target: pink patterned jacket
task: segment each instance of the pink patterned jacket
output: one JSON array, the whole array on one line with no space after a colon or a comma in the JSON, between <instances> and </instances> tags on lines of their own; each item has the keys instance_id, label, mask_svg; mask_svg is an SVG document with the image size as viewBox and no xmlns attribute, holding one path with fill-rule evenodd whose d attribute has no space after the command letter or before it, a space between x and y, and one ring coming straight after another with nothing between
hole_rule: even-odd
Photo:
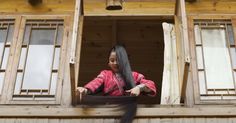
<instances>
[{"instance_id":1,"label":"pink patterned jacket","mask_svg":"<svg viewBox=\"0 0 236 123\"><path fill-rule=\"evenodd\" d=\"M125 92L123 89L123 88L125 85L124 81L116 74L115 74L110 70L103 70L95 79L91 81L87 84L84 87L88 89L93 93L95 93L102 85L103 87L103 92L105 95L116 96L120 96L125 94ZM151 90L148 94L148 95L153 96L157 95L156 94L156 87L153 81L145 79L143 75L137 72L132 72L134 79L136 85L143 84L145 84L147 88L148 88Z\"/></svg>"}]
</instances>

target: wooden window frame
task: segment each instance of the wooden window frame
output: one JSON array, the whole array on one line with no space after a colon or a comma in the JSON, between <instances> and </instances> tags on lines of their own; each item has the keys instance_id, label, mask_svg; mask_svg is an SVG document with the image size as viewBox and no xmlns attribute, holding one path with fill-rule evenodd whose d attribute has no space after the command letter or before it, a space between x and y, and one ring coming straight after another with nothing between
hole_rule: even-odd
<instances>
[{"instance_id":1,"label":"wooden window frame","mask_svg":"<svg viewBox=\"0 0 236 123\"><path fill-rule=\"evenodd\" d=\"M31 15L17 16L11 15L13 16L8 15L10 16L3 16L3 18L12 18L16 20L15 28L14 32L13 41L10 52L11 56L9 56L9 59L6 74L7 74L5 83L2 97L0 100L0 104L60 104L61 100L63 85L64 72L66 59L66 52L68 45L67 47L69 32L69 16L63 15L49 15L51 16L45 15ZM45 100L42 98L38 100L13 100L13 96L15 87L18 66L20 58L23 40L26 23L26 20L63 20L63 29L64 29L61 43L59 60L58 70L57 74L59 75L57 77L55 97L54 96L52 100Z\"/></svg>"},{"instance_id":2,"label":"wooden window frame","mask_svg":"<svg viewBox=\"0 0 236 123\"><path fill-rule=\"evenodd\" d=\"M234 37L236 37L236 15L228 15L230 16L224 15L218 15L199 16L195 16L193 15L188 17L188 24L190 32L189 31L190 45L191 61L192 77L194 93L194 100L195 104L224 104L229 105L234 104L236 103L236 99L218 100L201 100L200 97L200 90L198 76L197 60L196 47L195 42L194 25L194 21L197 20L231 20L234 33ZM236 41L234 38L235 42L236 42Z\"/></svg>"}]
</instances>

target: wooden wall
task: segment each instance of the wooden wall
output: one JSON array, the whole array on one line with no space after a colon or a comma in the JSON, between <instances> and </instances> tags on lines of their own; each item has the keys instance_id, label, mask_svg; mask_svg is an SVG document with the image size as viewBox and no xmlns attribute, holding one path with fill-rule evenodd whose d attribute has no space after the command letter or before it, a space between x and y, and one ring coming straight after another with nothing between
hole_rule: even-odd
<instances>
[{"instance_id":1,"label":"wooden wall","mask_svg":"<svg viewBox=\"0 0 236 123\"><path fill-rule=\"evenodd\" d=\"M190 3L186 2L186 8L187 14L218 14L216 15L223 14L236 14L236 1L234 0L197 0L197 2L194 2Z\"/></svg>"},{"instance_id":2,"label":"wooden wall","mask_svg":"<svg viewBox=\"0 0 236 123\"><path fill-rule=\"evenodd\" d=\"M74 11L75 4L75 0L43 0L43 4L35 7L31 6L28 2L28 0L0 0L0 14L16 14L20 13L27 14L54 14L58 13L62 14L69 13L73 13Z\"/></svg>"},{"instance_id":3,"label":"wooden wall","mask_svg":"<svg viewBox=\"0 0 236 123\"><path fill-rule=\"evenodd\" d=\"M105 118L84 119L77 119L73 118L65 119L52 119L44 118L46 119L31 118L25 119L27 118L10 118L4 119L6 118L1 118L0 121L0 123L119 123L119 120L117 119L108 118L104 119ZM139 118L134 120L133 123L236 123L236 118L232 117L233 118L215 117L209 118L203 117L199 118L195 118L191 117L192 118Z\"/></svg>"}]
</instances>

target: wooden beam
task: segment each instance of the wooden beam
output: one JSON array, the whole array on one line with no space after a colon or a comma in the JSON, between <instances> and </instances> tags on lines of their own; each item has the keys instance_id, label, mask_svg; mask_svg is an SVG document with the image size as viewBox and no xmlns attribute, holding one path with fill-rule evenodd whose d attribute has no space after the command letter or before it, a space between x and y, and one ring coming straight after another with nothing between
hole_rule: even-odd
<instances>
[{"instance_id":1,"label":"wooden beam","mask_svg":"<svg viewBox=\"0 0 236 123\"><path fill-rule=\"evenodd\" d=\"M121 10L122 8L122 0L106 0L106 9L109 10Z\"/></svg>"},{"instance_id":2,"label":"wooden beam","mask_svg":"<svg viewBox=\"0 0 236 123\"><path fill-rule=\"evenodd\" d=\"M143 16L141 15L146 16L173 16L174 14L174 8L175 2L125 2L121 5L123 5L123 9L122 10L110 11L103 8L106 8L106 4L103 3L105 2L99 2L93 1L95 2L84 1L84 15L87 16Z\"/></svg>"},{"instance_id":3,"label":"wooden beam","mask_svg":"<svg viewBox=\"0 0 236 123\"><path fill-rule=\"evenodd\" d=\"M73 28L71 45L71 49L70 53L71 51L70 58L70 63L75 63L76 50L76 46L78 31L79 26L78 26L79 24L80 16L83 10L81 10L81 5L82 7L81 3L82 3L81 1L83 0L76 0L75 8L74 17Z\"/></svg>"},{"instance_id":4,"label":"wooden beam","mask_svg":"<svg viewBox=\"0 0 236 123\"><path fill-rule=\"evenodd\" d=\"M26 106L28 107L17 107L12 107L2 108L1 107L0 118L6 118L4 117L11 118L30 118L34 117L41 118L73 118L71 117L78 118L105 118L112 117L110 118L119 117L122 113L122 112L116 108L88 108L90 107L84 108L48 108L32 107ZM173 117L178 118L183 117L187 118L198 117L235 117L236 115L236 107L232 106L233 107L210 107L204 106L206 107L197 108L175 107L162 107L142 108L138 108L137 112L136 117L143 117L148 118L163 117L161 118L169 117Z\"/></svg>"}]
</instances>

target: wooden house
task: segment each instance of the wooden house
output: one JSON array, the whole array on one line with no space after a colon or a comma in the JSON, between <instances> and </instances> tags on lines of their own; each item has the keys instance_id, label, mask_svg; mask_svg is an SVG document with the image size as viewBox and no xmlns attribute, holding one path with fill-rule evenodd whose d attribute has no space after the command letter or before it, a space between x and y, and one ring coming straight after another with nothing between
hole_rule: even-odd
<instances>
[{"instance_id":1,"label":"wooden house","mask_svg":"<svg viewBox=\"0 0 236 123\"><path fill-rule=\"evenodd\" d=\"M121 43L126 46L133 70L141 72L149 79L154 80L157 86L158 93L156 97L140 97L136 116L133 123L236 123L236 117L236 4L236 0L0 0L0 123L118 123L121 113L114 105L88 106L78 104L78 95L75 89L78 86L82 86L92 79L102 70L107 68L108 51L115 43Z\"/></svg>"}]
</instances>

